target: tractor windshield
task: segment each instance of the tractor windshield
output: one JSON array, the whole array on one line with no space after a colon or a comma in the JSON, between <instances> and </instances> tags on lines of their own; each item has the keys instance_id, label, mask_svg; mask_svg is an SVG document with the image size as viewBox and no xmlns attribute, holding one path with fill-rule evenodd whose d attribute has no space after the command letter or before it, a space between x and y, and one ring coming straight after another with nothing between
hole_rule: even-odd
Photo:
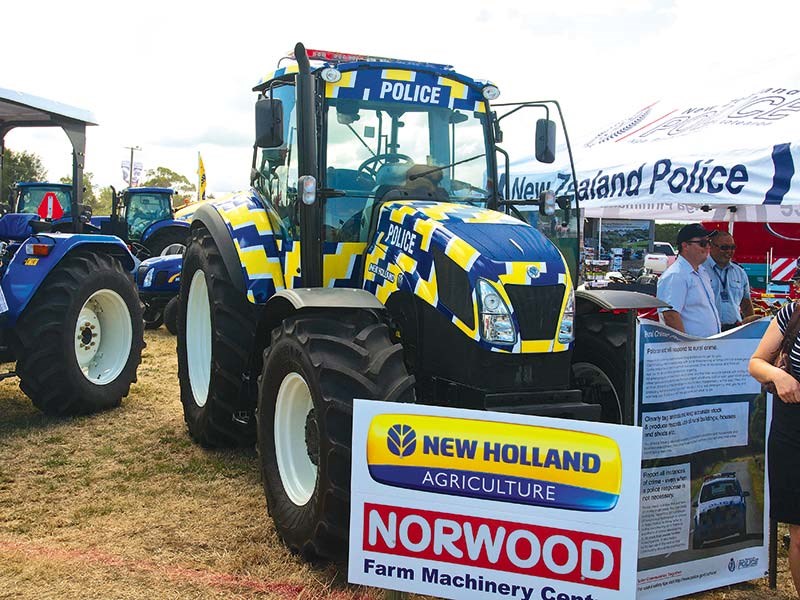
<instances>
[{"instance_id":1,"label":"tractor windshield","mask_svg":"<svg viewBox=\"0 0 800 600\"><path fill-rule=\"evenodd\" d=\"M47 219L57 219L70 214L71 200L71 192L69 186L38 186L34 187L20 187L19 195L15 212L24 213L35 213Z\"/></svg>"},{"instance_id":2,"label":"tractor windshield","mask_svg":"<svg viewBox=\"0 0 800 600\"><path fill-rule=\"evenodd\" d=\"M130 195L126 210L126 216L129 230L128 235L131 240L140 240L147 227L156 222L171 218L171 200L169 194L161 193L136 193Z\"/></svg>"},{"instance_id":3,"label":"tractor windshield","mask_svg":"<svg viewBox=\"0 0 800 600\"><path fill-rule=\"evenodd\" d=\"M402 189L412 197L455 202L486 203L488 196L486 189L487 153L485 134L485 113L431 106L398 103L331 99L327 110L326 187L339 190L346 195L362 196L366 193L381 196L393 189Z\"/></svg>"}]
</instances>

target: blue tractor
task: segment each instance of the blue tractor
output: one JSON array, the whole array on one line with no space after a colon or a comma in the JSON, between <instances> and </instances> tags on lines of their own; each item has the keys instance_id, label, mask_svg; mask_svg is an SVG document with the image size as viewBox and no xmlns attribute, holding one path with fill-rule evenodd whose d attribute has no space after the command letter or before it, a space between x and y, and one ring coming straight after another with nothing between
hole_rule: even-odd
<instances>
[{"instance_id":1,"label":"blue tractor","mask_svg":"<svg viewBox=\"0 0 800 600\"><path fill-rule=\"evenodd\" d=\"M59 126L65 132L73 147L72 187L61 210L82 217L62 224L74 233L63 233L54 212L41 216L37 211L4 214L0 221L0 353L5 361L16 360L15 370L1 374L0 378L17 376L22 390L42 412L53 415L85 414L117 406L135 380L143 346L143 326L141 309L130 274L136 263L125 243L115 236L87 233L86 212L81 204L86 125L95 124L91 113L44 99L0 88L0 157L3 153L5 134L18 126ZM0 168L0 190L3 174Z\"/></svg>"},{"instance_id":2,"label":"blue tractor","mask_svg":"<svg viewBox=\"0 0 800 600\"><path fill-rule=\"evenodd\" d=\"M139 293L139 297L144 307L144 324L146 329L155 329L164 324L170 333L177 336L177 298L180 288L180 279L182 264L182 255L185 247L181 243L166 248L167 254L147 259L141 262L136 271L136 282Z\"/></svg>"},{"instance_id":3,"label":"blue tractor","mask_svg":"<svg viewBox=\"0 0 800 600\"><path fill-rule=\"evenodd\" d=\"M51 223L51 232L72 232L72 184L45 182L16 182L11 189L10 213L36 214L40 219ZM82 217L84 233L94 233L99 232L99 228L87 221L91 214L90 209L83 207Z\"/></svg>"},{"instance_id":4,"label":"blue tractor","mask_svg":"<svg viewBox=\"0 0 800 600\"><path fill-rule=\"evenodd\" d=\"M142 260L159 255L169 246L176 244L185 244L189 234L189 220L176 219L172 203L174 192L171 188L157 187L135 187L126 189L118 194L113 189L112 212L110 216L93 217L91 223L102 232L118 236L129 244L138 258Z\"/></svg>"}]
</instances>

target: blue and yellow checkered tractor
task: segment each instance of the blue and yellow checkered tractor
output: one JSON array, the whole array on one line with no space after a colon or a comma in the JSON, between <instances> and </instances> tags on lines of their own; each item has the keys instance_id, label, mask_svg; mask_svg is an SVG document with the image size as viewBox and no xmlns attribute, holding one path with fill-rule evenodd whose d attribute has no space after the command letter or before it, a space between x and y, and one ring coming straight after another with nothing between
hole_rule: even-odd
<instances>
[{"instance_id":1,"label":"blue and yellow checkered tractor","mask_svg":"<svg viewBox=\"0 0 800 600\"><path fill-rule=\"evenodd\" d=\"M205 446L258 444L267 502L280 534L290 547L310 557L341 558L346 547L350 473L351 412L354 397L586 419L623 420L621 372L605 373L587 356L579 382L572 371L577 322L586 314L601 315L597 302L575 301L579 230L577 206L570 190L545 190L533 197L508 200L509 157L500 141L512 144L515 130L500 128L512 114L537 116L523 141L543 168L555 161L555 131L564 124L554 101L490 106L500 93L493 84L464 76L446 65L309 50L298 44L291 61L257 84L256 132L249 190L201 206L193 215L190 242L184 257L178 308L178 348L181 397L190 435ZM498 179L498 155L507 177Z\"/></svg>"}]
</instances>

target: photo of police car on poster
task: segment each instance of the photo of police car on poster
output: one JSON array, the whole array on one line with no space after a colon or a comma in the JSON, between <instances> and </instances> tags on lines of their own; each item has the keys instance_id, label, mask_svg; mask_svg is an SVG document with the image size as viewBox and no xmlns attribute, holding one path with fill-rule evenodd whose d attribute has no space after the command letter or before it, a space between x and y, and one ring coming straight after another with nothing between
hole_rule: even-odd
<instances>
[{"instance_id":1,"label":"photo of police car on poster","mask_svg":"<svg viewBox=\"0 0 800 600\"><path fill-rule=\"evenodd\" d=\"M707 339L688 336L654 322L640 322L637 334L636 416L643 433L638 570L638 598L669 598L764 576L767 569L767 508L765 498L765 444L768 418L765 399L759 384L747 374L748 361L769 323L764 319Z\"/></svg>"}]
</instances>

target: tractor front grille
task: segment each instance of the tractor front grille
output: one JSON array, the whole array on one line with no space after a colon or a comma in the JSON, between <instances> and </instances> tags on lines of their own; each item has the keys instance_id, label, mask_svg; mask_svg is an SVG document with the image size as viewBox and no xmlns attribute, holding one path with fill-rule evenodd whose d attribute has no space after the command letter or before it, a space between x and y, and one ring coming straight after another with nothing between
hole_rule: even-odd
<instances>
[{"instance_id":1,"label":"tractor front grille","mask_svg":"<svg viewBox=\"0 0 800 600\"><path fill-rule=\"evenodd\" d=\"M555 338L565 291L565 284L547 286L517 285L505 285L504 287L509 297L519 324L522 340L547 340Z\"/></svg>"}]
</instances>

